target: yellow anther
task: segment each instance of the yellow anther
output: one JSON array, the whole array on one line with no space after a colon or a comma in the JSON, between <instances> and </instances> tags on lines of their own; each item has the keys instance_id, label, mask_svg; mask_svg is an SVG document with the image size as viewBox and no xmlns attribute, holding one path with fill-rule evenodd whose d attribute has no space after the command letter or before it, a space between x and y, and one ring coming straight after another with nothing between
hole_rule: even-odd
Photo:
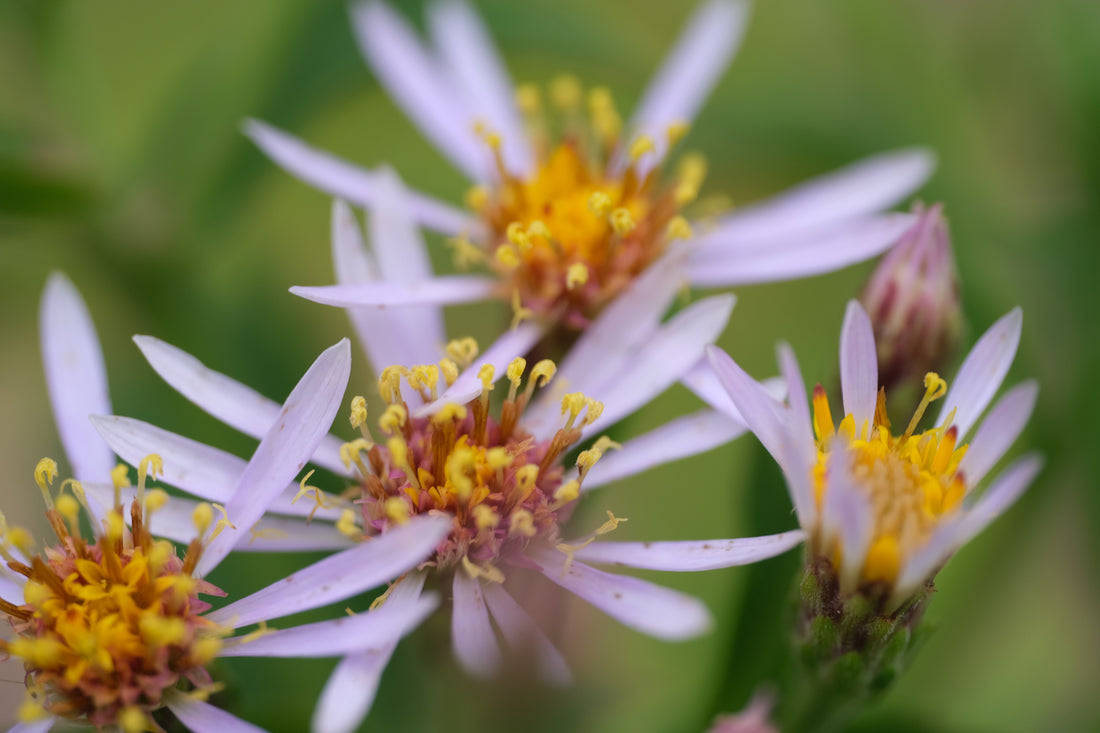
<instances>
[{"instance_id":1,"label":"yellow anther","mask_svg":"<svg viewBox=\"0 0 1100 733\"><path fill-rule=\"evenodd\" d=\"M592 450L598 451L602 454L607 452L609 450L622 450L622 445L605 435L598 438L592 446Z\"/></svg>"},{"instance_id":2,"label":"yellow anther","mask_svg":"<svg viewBox=\"0 0 1100 733\"><path fill-rule=\"evenodd\" d=\"M463 236L448 238L446 241L453 251L453 260L457 268L462 269L466 269L485 261L486 257L485 253L481 248L469 241L469 239Z\"/></svg>"},{"instance_id":3,"label":"yellow anther","mask_svg":"<svg viewBox=\"0 0 1100 733\"><path fill-rule=\"evenodd\" d=\"M339 451L340 458L346 468L350 469L353 463L360 465L361 463L359 457L360 452L367 452L373 447L373 443L363 438L359 438L352 441L342 444Z\"/></svg>"},{"instance_id":4,"label":"yellow anther","mask_svg":"<svg viewBox=\"0 0 1100 733\"><path fill-rule=\"evenodd\" d=\"M448 356L464 368L469 366L477 356L479 352L479 348L475 339L468 337L460 339L456 339L449 342L446 347L446 352Z\"/></svg>"},{"instance_id":5,"label":"yellow anther","mask_svg":"<svg viewBox=\"0 0 1100 733\"><path fill-rule=\"evenodd\" d=\"M80 512L80 506L75 498L67 494L60 495L56 502L56 507L59 513L73 526L77 526Z\"/></svg>"},{"instance_id":6,"label":"yellow anther","mask_svg":"<svg viewBox=\"0 0 1100 733\"><path fill-rule=\"evenodd\" d=\"M490 198L490 191L486 186L480 185L475 185L467 190L465 197L466 204L471 210L479 212L484 210L488 205Z\"/></svg>"},{"instance_id":7,"label":"yellow anther","mask_svg":"<svg viewBox=\"0 0 1100 733\"><path fill-rule=\"evenodd\" d=\"M340 518L335 524L336 529L345 536L353 538L359 535L359 527L357 523L357 516L356 512L350 509L345 509L341 514Z\"/></svg>"},{"instance_id":8,"label":"yellow anther","mask_svg":"<svg viewBox=\"0 0 1100 733\"><path fill-rule=\"evenodd\" d=\"M358 428L367 422L368 414L366 400L362 395L357 395L352 398L351 404L350 417L349 416L350 423L353 428Z\"/></svg>"},{"instance_id":9,"label":"yellow anther","mask_svg":"<svg viewBox=\"0 0 1100 733\"><path fill-rule=\"evenodd\" d=\"M699 154L693 153L683 157L680 163L678 176L679 182L674 192L674 196L678 205L683 206L695 199L706 175L707 167L705 158Z\"/></svg>"},{"instance_id":10,"label":"yellow anther","mask_svg":"<svg viewBox=\"0 0 1100 733\"><path fill-rule=\"evenodd\" d=\"M835 433L835 428L830 409L827 396L822 385L818 384L814 388L812 401L813 405L813 424L816 437L818 441L828 441Z\"/></svg>"},{"instance_id":11,"label":"yellow anther","mask_svg":"<svg viewBox=\"0 0 1100 733\"><path fill-rule=\"evenodd\" d=\"M693 236L693 231L690 225L684 217L679 215L673 217L669 222L667 230L668 236L672 239L687 240Z\"/></svg>"},{"instance_id":12,"label":"yellow anther","mask_svg":"<svg viewBox=\"0 0 1100 733\"><path fill-rule=\"evenodd\" d=\"M684 137L690 129L690 125L684 121L675 121L666 127L666 136L670 147L677 145Z\"/></svg>"},{"instance_id":13,"label":"yellow anther","mask_svg":"<svg viewBox=\"0 0 1100 733\"><path fill-rule=\"evenodd\" d=\"M540 237L548 243L552 238L551 232L546 224L540 220L533 220L528 226L526 232L529 242L531 237Z\"/></svg>"},{"instance_id":14,"label":"yellow anther","mask_svg":"<svg viewBox=\"0 0 1100 733\"><path fill-rule=\"evenodd\" d=\"M508 270L512 270L519 266L521 260L518 252L515 246L510 244L500 244L495 251L495 259L500 265Z\"/></svg>"},{"instance_id":15,"label":"yellow anther","mask_svg":"<svg viewBox=\"0 0 1100 733\"><path fill-rule=\"evenodd\" d=\"M540 113L542 106L541 94L537 85L526 83L517 87L515 97L516 103L521 113L527 116L534 116Z\"/></svg>"},{"instance_id":16,"label":"yellow anther","mask_svg":"<svg viewBox=\"0 0 1100 733\"><path fill-rule=\"evenodd\" d=\"M587 408L584 423L585 425L589 425L595 422L602 414L604 410L604 404L594 399L589 398L585 400Z\"/></svg>"},{"instance_id":17,"label":"yellow anther","mask_svg":"<svg viewBox=\"0 0 1100 733\"><path fill-rule=\"evenodd\" d=\"M529 377L529 383L533 383L537 382L539 387L545 386L554 376L557 368L555 362L549 359L543 359L536 364L531 371Z\"/></svg>"},{"instance_id":18,"label":"yellow anther","mask_svg":"<svg viewBox=\"0 0 1100 733\"><path fill-rule=\"evenodd\" d=\"M145 508L147 513L152 513L157 511L162 508L167 504L169 497L166 492L160 489L153 489L146 494L145 501Z\"/></svg>"},{"instance_id":19,"label":"yellow anther","mask_svg":"<svg viewBox=\"0 0 1100 733\"><path fill-rule=\"evenodd\" d=\"M116 489L130 486L129 473L129 466L119 462L111 471L112 483Z\"/></svg>"},{"instance_id":20,"label":"yellow anther","mask_svg":"<svg viewBox=\"0 0 1100 733\"><path fill-rule=\"evenodd\" d=\"M169 646L179 644L185 639L187 631L186 626L182 618L174 617L165 617L153 615L144 615L139 622L139 627L143 639L149 644L156 646Z\"/></svg>"},{"instance_id":21,"label":"yellow anther","mask_svg":"<svg viewBox=\"0 0 1100 733\"><path fill-rule=\"evenodd\" d=\"M516 502L522 502L535 489L539 475L539 467L535 464L525 464L516 471L515 478L515 489L517 496Z\"/></svg>"},{"instance_id":22,"label":"yellow anther","mask_svg":"<svg viewBox=\"0 0 1100 733\"><path fill-rule=\"evenodd\" d=\"M609 509L606 513L609 519L601 525L594 533L597 536L601 536L617 529L619 524L629 521L627 518L617 518Z\"/></svg>"},{"instance_id":23,"label":"yellow anther","mask_svg":"<svg viewBox=\"0 0 1100 733\"><path fill-rule=\"evenodd\" d=\"M935 400L943 397L947 391L947 384L939 375L933 372L928 372L923 379L926 390L901 440L906 440L912 435L928 406Z\"/></svg>"},{"instance_id":24,"label":"yellow anther","mask_svg":"<svg viewBox=\"0 0 1100 733\"><path fill-rule=\"evenodd\" d=\"M510 326L511 329L515 329L525 320L532 317L534 312L523 305L520 296L519 289L514 289L511 303L513 311L513 317Z\"/></svg>"},{"instance_id":25,"label":"yellow anther","mask_svg":"<svg viewBox=\"0 0 1100 733\"><path fill-rule=\"evenodd\" d=\"M218 655L222 647L222 643L220 639L212 636L205 636L196 640L190 647L191 657L197 665L203 666L214 660Z\"/></svg>"},{"instance_id":26,"label":"yellow anther","mask_svg":"<svg viewBox=\"0 0 1100 733\"><path fill-rule=\"evenodd\" d=\"M400 389L400 381L405 371L404 367L396 366L389 366L383 369L378 381L378 387L380 395L385 402L389 404L395 403L402 400Z\"/></svg>"},{"instance_id":27,"label":"yellow anther","mask_svg":"<svg viewBox=\"0 0 1100 733\"><path fill-rule=\"evenodd\" d=\"M580 483L575 480L570 480L559 487L553 492L553 497L556 501L556 506L559 507L575 500L579 497L580 489Z\"/></svg>"},{"instance_id":28,"label":"yellow anther","mask_svg":"<svg viewBox=\"0 0 1100 733\"><path fill-rule=\"evenodd\" d=\"M483 386L483 394L486 394L493 389L495 370L493 364L485 364L480 367L477 375Z\"/></svg>"},{"instance_id":29,"label":"yellow anther","mask_svg":"<svg viewBox=\"0 0 1100 733\"><path fill-rule=\"evenodd\" d=\"M551 103L560 110L566 111L574 109L580 104L582 92L581 85L575 77L568 75L561 75L550 81L549 90Z\"/></svg>"},{"instance_id":30,"label":"yellow anther","mask_svg":"<svg viewBox=\"0 0 1100 733\"><path fill-rule=\"evenodd\" d=\"M636 223L631 213L628 209L620 207L612 211L610 215L610 220L612 227L616 234L623 236L633 231L636 227Z\"/></svg>"},{"instance_id":31,"label":"yellow anther","mask_svg":"<svg viewBox=\"0 0 1100 733\"><path fill-rule=\"evenodd\" d=\"M4 538L10 544L25 554L30 555L34 554L35 547L32 535L26 530L17 526L9 528Z\"/></svg>"},{"instance_id":32,"label":"yellow anther","mask_svg":"<svg viewBox=\"0 0 1100 733\"><path fill-rule=\"evenodd\" d=\"M475 454L471 449L460 446L454 449L447 457L445 468L447 479L460 500L464 501L469 498L475 486L474 481L469 474L476 471L476 463Z\"/></svg>"},{"instance_id":33,"label":"yellow anther","mask_svg":"<svg viewBox=\"0 0 1100 733\"><path fill-rule=\"evenodd\" d=\"M589 268L582 263L577 262L570 265L567 271L566 284L568 290L573 290L577 287L584 285L589 280Z\"/></svg>"},{"instance_id":34,"label":"yellow anther","mask_svg":"<svg viewBox=\"0 0 1100 733\"><path fill-rule=\"evenodd\" d=\"M500 516L494 509L485 504L479 504L472 509L471 513L475 523L476 527L480 530L492 529L498 526L500 522Z\"/></svg>"},{"instance_id":35,"label":"yellow anther","mask_svg":"<svg viewBox=\"0 0 1100 733\"><path fill-rule=\"evenodd\" d=\"M517 534L532 538L537 532L534 524L533 515L527 509L517 509L510 514L509 531L509 535Z\"/></svg>"},{"instance_id":36,"label":"yellow anther","mask_svg":"<svg viewBox=\"0 0 1100 733\"><path fill-rule=\"evenodd\" d=\"M506 448L499 446L495 446L486 451L486 460L490 467L495 470L500 470L510 465L513 461L513 457Z\"/></svg>"},{"instance_id":37,"label":"yellow anther","mask_svg":"<svg viewBox=\"0 0 1100 733\"><path fill-rule=\"evenodd\" d=\"M139 462L138 471L138 475L139 487L142 487L146 478L156 478L163 475L163 460L158 454L148 454Z\"/></svg>"},{"instance_id":38,"label":"yellow anther","mask_svg":"<svg viewBox=\"0 0 1100 733\"><path fill-rule=\"evenodd\" d=\"M387 518L396 524L404 524L410 519L410 511L408 503L403 497L393 496L387 498L384 503L384 508Z\"/></svg>"},{"instance_id":39,"label":"yellow anther","mask_svg":"<svg viewBox=\"0 0 1100 733\"><path fill-rule=\"evenodd\" d=\"M452 386L456 380L459 374L459 370L457 364L451 359L446 358L439 361L439 366L445 382L448 387Z\"/></svg>"},{"instance_id":40,"label":"yellow anther","mask_svg":"<svg viewBox=\"0 0 1100 733\"><path fill-rule=\"evenodd\" d=\"M453 403L447 403L441 407L439 411L432 415L432 422L437 425L441 425L450 422L463 420L467 417L468 411L464 405Z\"/></svg>"},{"instance_id":41,"label":"yellow anther","mask_svg":"<svg viewBox=\"0 0 1100 733\"><path fill-rule=\"evenodd\" d=\"M512 386L514 397L514 390L518 387L521 382L523 374L526 368L526 360L521 357L517 357L510 362L506 371L506 375Z\"/></svg>"},{"instance_id":42,"label":"yellow anther","mask_svg":"<svg viewBox=\"0 0 1100 733\"><path fill-rule=\"evenodd\" d=\"M411 370L408 376L408 381L411 388L418 391L428 390L433 401L437 396L439 378L439 367L433 364L431 365L418 365Z\"/></svg>"},{"instance_id":43,"label":"yellow anther","mask_svg":"<svg viewBox=\"0 0 1100 733\"><path fill-rule=\"evenodd\" d=\"M566 427L568 429L572 427L574 422L584 408L586 403L586 397L581 393L575 392L564 395L562 399L562 415L568 415L568 423Z\"/></svg>"},{"instance_id":44,"label":"yellow anther","mask_svg":"<svg viewBox=\"0 0 1100 733\"><path fill-rule=\"evenodd\" d=\"M171 543L167 541L162 540L154 543L149 553L149 566L157 572L175 555L175 551Z\"/></svg>"},{"instance_id":45,"label":"yellow anther","mask_svg":"<svg viewBox=\"0 0 1100 733\"><path fill-rule=\"evenodd\" d=\"M631 144L629 150L629 154L632 161L637 162L641 157L647 153L656 151L656 147L653 139L647 135L639 135Z\"/></svg>"},{"instance_id":46,"label":"yellow anther","mask_svg":"<svg viewBox=\"0 0 1100 733\"><path fill-rule=\"evenodd\" d=\"M394 435L401 431L407 420L407 411L402 405L396 404L390 404L379 421L379 426L382 431L388 435Z\"/></svg>"},{"instance_id":47,"label":"yellow anther","mask_svg":"<svg viewBox=\"0 0 1100 733\"><path fill-rule=\"evenodd\" d=\"M595 448L581 452L577 457L576 464L581 470L582 477L602 458L603 452Z\"/></svg>"},{"instance_id":48,"label":"yellow anther","mask_svg":"<svg viewBox=\"0 0 1100 733\"><path fill-rule=\"evenodd\" d=\"M391 438L387 441L387 449L390 455L392 465L402 470L405 474L406 478L411 485L419 488L419 483L409 461L408 452L408 446L403 437L398 435Z\"/></svg>"},{"instance_id":49,"label":"yellow anther","mask_svg":"<svg viewBox=\"0 0 1100 733\"><path fill-rule=\"evenodd\" d=\"M590 196L587 203L589 211L599 219L605 218L611 210L613 205L610 196L606 193L598 191Z\"/></svg>"},{"instance_id":50,"label":"yellow anther","mask_svg":"<svg viewBox=\"0 0 1100 733\"><path fill-rule=\"evenodd\" d=\"M44 498L47 508L53 508L53 501L49 489L58 474L58 470L56 462L52 459L48 458L43 458L38 463L34 471L34 478Z\"/></svg>"},{"instance_id":51,"label":"yellow anther","mask_svg":"<svg viewBox=\"0 0 1100 733\"><path fill-rule=\"evenodd\" d=\"M118 716L118 724L122 733L143 733L150 729L148 716L138 707L131 706L123 709Z\"/></svg>"},{"instance_id":52,"label":"yellow anther","mask_svg":"<svg viewBox=\"0 0 1100 733\"><path fill-rule=\"evenodd\" d=\"M17 719L23 723L33 723L51 716L34 697L28 695L20 704L17 710Z\"/></svg>"},{"instance_id":53,"label":"yellow anther","mask_svg":"<svg viewBox=\"0 0 1100 733\"><path fill-rule=\"evenodd\" d=\"M121 540L125 532L125 525L119 510L116 510L109 513L104 521L105 527L105 534L108 540L113 541L117 541Z\"/></svg>"}]
</instances>

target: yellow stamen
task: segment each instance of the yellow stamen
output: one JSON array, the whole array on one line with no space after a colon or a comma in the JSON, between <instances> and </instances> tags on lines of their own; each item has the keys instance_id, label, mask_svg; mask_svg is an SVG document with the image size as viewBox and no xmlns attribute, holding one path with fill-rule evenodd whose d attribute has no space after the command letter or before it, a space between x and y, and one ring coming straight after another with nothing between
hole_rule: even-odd
<instances>
[{"instance_id":1,"label":"yellow stamen","mask_svg":"<svg viewBox=\"0 0 1100 733\"><path fill-rule=\"evenodd\" d=\"M446 347L446 352L448 356L464 368L468 367L477 356L479 352L479 348L476 340L469 337L460 339L456 339L449 342Z\"/></svg>"},{"instance_id":2,"label":"yellow stamen","mask_svg":"<svg viewBox=\"0 0 1100 733\"><path fill-rule=\"evenodd\" d=\"M568 290L572 290L587 283L589 276L589 268L582 263L577 262L570 265L567 271L566 284Z\"/></svg>"},{"instance_id":3,"label":"yellow stamen","mask_svg":"<svg viewBox=\"0 0 1100 733\"><path fill-rule=\"evenodd\" d=\"M630 144L629 154L632 161L637 162L641 157L647 153L654 152L656 147L653 139L647 135L640 135Z\"/></svg>"},{"instance_id":4,"label":"yellow stamen","mask_svg":"<svg viewBox=\"0 0 1100 733\"><path fill-rule=\"evenodd\" d=\"M48 458L43 458L38 463L34 471L34 479L40 490L46 505L48 509L52 509L54 505L49 489L58 474L58 470L56 462L52 459Z\"/></svg>"},{"instance_id":5,"label":"yellow stamen","mask_svg":"<svg viewBox=\"0 0 1100 733\"><path fill-rule=\"evenodd\" d=\"M679 215L672 218L669 222L667 230L669 237L673 239L684 240L690 239L693 235L693 231L690 225L684 217Z\"/></svg>"},{"instance_id":6,"label":"yellow stamen","mask_svg":"<svg viewBox=\"0 0 1100 733\"><path fill-rule=\"evenodd\" d=\"M630 211L625 208L617 208L611 212L610 220L613 230L620 236L624 236L632 231L636 228L636 223Z\"/></svg>"}]
</instances>

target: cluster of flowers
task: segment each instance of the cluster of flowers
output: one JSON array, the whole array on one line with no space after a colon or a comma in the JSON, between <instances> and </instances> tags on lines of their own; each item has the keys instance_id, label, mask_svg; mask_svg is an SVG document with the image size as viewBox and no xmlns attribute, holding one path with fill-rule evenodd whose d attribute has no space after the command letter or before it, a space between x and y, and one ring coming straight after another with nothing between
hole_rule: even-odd
<instances>
[{"instance_id":1,"label":"cluster of flowers","mask_svg":"<svg viewBox=\"0 0 1100 733\"><path fill-rule=\"evenodd\" d=\"M355 34L374 73L427 138L473 181L465 210L406 189L392 170L362 170L257 121L246 132L276 163L334 197L331 236L336 285L292 288L301 297L345 308L377 379L380 416L370 420L365 396L345 398L352 355L346 339L320 354L281 406L154 337L134 337L150 364L175 390L224 423L260 441L250 461L140 421L111 415L104 361L86 306L65 276L51 276L41 303L43 358L54 414L73 477L55 486L57 464L44 458L33 471L56 540L42 546L0 517L0 609L12 629L0 651L25 662L27 696L14 731L32 733L66 720L127 733L160 729L153 713L165 707L193 731L258 731L207 701L218 686L205 667L218 656L340 657L315 709L315 731L351 731L365 718L396 644L441 605L449 608L453 654L470 675L493 677L509 653L528 655L548 683L569 684L568 663L509 586L513 576L530 573L577 595L630 628L667 641L696 637L713 625L707 607L691 596L594 566L697 572L751 563L806 544L805 627L817 629L859 600L868 620L908 624L946 560L1017 498L1039 471L1039 458L1026 455L975 492L1025 427L1038 391L1027 381L990 406L1014 358L1023 321L1018 308L1001 318L976 342L951 385L932 371L958 337L958 298L941 207L882 214L918 187L931 171L930 155L917 149L881 155L728 215L691 220L707 165L699 155L680 154L674 174L665 171L689 122L734 54L746 22L746 6L735 0L711 0L697 10L629 122L623 123L608 91L562 76L547 87L512 87L477 16L461 1L443 0L428 6L429 45L387 5L371 1L353 8ZM750 431L785 474L800 528L767 537L619 543L605 538L624 520L614 515L582 536L567 536L567 520L586 492L661 464L712 450ZM780 378L758 382L714 345L735 306L732 295L708 296L665 317L685 286L722 287L790 279L830 271L890 250L862 298L848 305L840 335L841 420L834 419L824 387L808 393L791 347L778 347ZM230 552L320 551L333 554L245 598L203 580ZM488 349L445 333L442 306L489 298L510 303L514 322ZM601 433L678 382L690 388L707 407L619 444ZM347 599L388 583L388 589L361 613L275 630L266 622ZM924 396L903 431L891 426L884 386L923 376ZM435 276L418 227L450 235L457 265L484 273ZM298 476L308 463L341 477L342 491L324 492ZM832 656L860 650L867 635L849 623ZM349 442L328 433L341 405L358 435ZM369 212L368 246L349 203ZM929 405L943 405L931 427L919 427ZM152 478L178 489L173 495L147 485Z\"/></svg>"}]
</instances>

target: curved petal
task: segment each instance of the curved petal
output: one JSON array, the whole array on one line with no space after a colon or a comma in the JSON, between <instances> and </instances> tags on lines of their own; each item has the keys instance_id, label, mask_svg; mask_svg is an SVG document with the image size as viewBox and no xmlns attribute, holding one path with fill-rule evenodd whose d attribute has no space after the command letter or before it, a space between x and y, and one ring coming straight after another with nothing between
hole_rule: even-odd
<instances>
[{"instance_id":1,"label":"curved petal","mask_svg":"<svg viewBox=\"0 0 1100 733\"><path fill-rule=\"evenodd\" d=\"M239 718L226 711L178 691L172 690L165 694L165 704L176 716L182 724L195 733L266 733L263 729Z\"/></svg>"},{"instance_id":2,"label":"curved petal","mask_svg":"<svg viewBox=\"0 0 1100 733\"><path fill-rule=\"evenodd\" d=\"M4 574L0 574L0 598L15 605L21 605L24 603L23 582L19 582L24 576L10 577Z\"/></svg>"},{"instance_id":3,"label":"curved petal","mask_svg":"<svg viewBox=\"0 0 1100 733\"><path fill-rule=\"evenodd\" d=\"M280 413L259 445L241 476L236 490L226 506L226 513L236 527L228 527L207 544L196 568L196 576L202 577L216 567L265 512L271 503L310 459L330 427L343 398L350 372L350 343L344 339L320 354L292 391Z\"/></svg>"},{"instance_id":4,"label":"curved petal","mask_svg":"<svg viewBox=\"0 0 1100 733\"><path fill-rule=\"evenodd\" d=\"M421 623L438 606L439 598L434 594L424 594L408 607L387 604L366 613L302 625L282 630L269 631L257 637L250 635L228 639L219 653L220 657L264 657L321 658L362 652L394 644Z\"/></svg>"},{"instance_id":5,"label":"curved petal","mask_svg":"<svg viewBox=\"0 0 1100 733\"><path fill-rule=\"evenodd\" d=\"M501 666L500 650L485 603L481 584L477 579L471 578L462 569L455 571L453 585L452 646L460 665L470 674L479 677L490 677L496 674Z\"/></svg>"},{"instance_id":6,"label":"curved petal","mask_svg":"<svg viewBox=\"0 0 1100 733\"><path fill-rule=\"evenodd\" d=\"M647 89L632 119L631 128L633 134L650 136L656 144L656 153L648 158L650 162L642 168L642 175L667 153L667 133L669 126L678 123L690 123L730 62L742 40L747 23L748 2L711 0L699 6L687 23L676 43Z\"/></svg>"},{"instance_id":7,"label":"curved petal","mask_svg":"<svg viewBox=\"0 0 1100 733\"><path fill-rule=\"evenodd\" d=\"M207 618L222 625L230 625L236 628L337 602L387 582L414 568L427 559L450 530L453 520L449 515L415 517L404 525L391 528L379 536L324 559L294 574L229 605L207 614Z\"/></svg>"},{"instance_id":8,"label":"curved petal","mask_svg":"<svg viewBox=\"0 0 1100 733\"><path fill-rule=\"evenodd\" d=\"M783 533L759 537L697 541L651 542L594 542L574 551L574 557L587 562L656 570L685 572L718 569L754 563L786 552L804 541L805 535L800 529Z\"/></svg>"},{"instance_id":9,"label":"curved petal","mask_svg":"<svg viewBox=\"0 0 1100 733\"><path fill-rule=\"evenodd\" d=\"M772 240L866 216L893 206L919 187L928 178L935 166L935 156L927 149L913 148L884 153L860 161L834 172L810 180L767 200L732 213L697 240L700 247L723 242L722 246L739 246L763 240Z\"/></svg>"},{"instance_id":10,"label":"curved petal","mask_svg":"<svg viewBox=\"0 0 1100 733\"><path fill-rule=\"evenodd\" d=\"M699 247L694 251L687 268L692 284L698 287L725 287L788 280L827 273L863 261L883 252L896 242L917 220L910 214L886 214L843 222L830 229L795 233L753 247L724 249Z\"/></svg>"},{"instance_id":11,"label":"curved petal","mask_svg":"<svg viewBox=\"0 0 1100 733\"><path fill-rule=\"evenodd\" d=\"M561 654L524 609L498 584L490 583L481 587L490 612L511 648L517 651L530 650L534 655L539 672L543 679L552 684L562 686L570 684L572 677L567 664Z\"/></svg>"},{"instance_id":12,"label":"curved petal","mask_svg":"<svg viewBox=\"0 0 1100 733\"><path fill-rule=\"evenodd\" d=\"M979 426L959 467L970 487L977 485L1017 439L1029 420L1035 405L1039 389L1036 381L1030 380L1016 386L999 400Z\"/></svg>"},{"instance_id":13,"label":"curved petal","mask_svg":"<svg viewBox=\"0 0 1100 733\"><path fill-rule=\"evenodd\" d=\"M639 473L649 468L706 452L733 440L743 434L747 429L743 422L733 420L723 413L707 409L677 419L649 432L625 442L621 449L606 453L588 473L582 484L582 491L587 491Z\"/></svg>"},{"instance_id":14,"label":"curved petal","mask_svg":"<svg viewBox=\"0 0 1100 733\"><path fill-rule=\"evenodd\" d=\"M840 364L844 413L854 415L857 434L865 437L872 431L878 388L878 361L873 331L870 319L858 301L852 299L847 306L840 340Z\"/></svg>"},{"instance_id":15,"label":"curved petal","mask_svg":"<svg viewBox=\"0 0 1100 733\"><path fill-rule=\"evenodd\" d=\"M357 729L369 711L377 694L381 676L396 647L396 642L347 656L338 664L324 687L313 715L312 726L314 733L350 733ZM423 572L411 572L392 586L385 605L396 605L406 608L412 607L420 596L426 576Z\"/></svg>"},{"instance_id":16,"label":"curved petal","mask_svg":"<svg viewBox=\"0 0 1100 733\"><path fill-rule=\"evenodd\" d=\"M745 422L739 411L730 398L728 393L719 380L706 355L699 362L681 377L681 383L708 405L735 421L743 423ZM778 401L785 399L787 395L787 388L784 380L774 377L760 381L764 391Z\"/></svg>"},{"instance_id":17,"label":"curved petal","mask_svg":"<svg viewBox=\"0 0 1100 733\"><path fill-rule=\"evenodd\" d=\"M290 292L298 296L321 304L342 307L367 307L382 308L453 304L479 301L493 297L497 290L497 281L492 278L468 275L439 276L413 283L404 283L380 281L363 285L301 286L290 287Z\"/></svg>"},{"instance_id":18,"label":"curved petal","mask_svg":"<svg viewBox=\"0 0 1100 733\"><path fill-rule=\"evenodd\" d=\"M407 22L385 3L373 0L353 6L351 12L352 25L361 53L391 97L420 130L451 162L474 181L490 180L493 174L488 147L479 142L474 133L470 111L463 97L451 86L448 71L423 45Z\"/></svg>"},{"instance_id":19,"label":"curved petal","mask_svg":"<svg viewBox=\"0 0 1100 733\"><path fill-rule=\"evenodd\" d=\"M936 420L937 425L942 424L952 409L956 410L954 423L957 427L960 441L965 438L1001 385L1013 361L1019 344L1022 327L1022 309L1016 307L992 325L981 337L966 357L945 399L940 413Z\"/></svg>"},{"instance_id":20,"label":"curved petal","mask_svg":"<svg viewBox=\"0 0 1100 733\"><path fill-rule=\"evenodd\" d=\"M720 295L707 298L691 305L678 313L659 329L631 358L628 366L610 380L594 388L591 395L604 403L605 408L601 416L584 430L588 434L603 429L638 409L671 386L703 356L705 347L717 340L727 323L736 300L733 295Z\"/></svg>"},{"instance_id":21,"label":"curved petal","mask_svg":"<svg viewBox=\"0 0 1100 733\"><path fill-rule=\"evenodd\" d=\"M524 177L533 171L532 152L514 100L514 88L504 65L496 53L493 41L474 10L463 0L441 0L427 6L427 17L430 34L444 66L452 72L464 98L469 100L474 112L475 122L482 122L502 137L502 152L506 166L511 173Z\"/></svg>"},{"instance_id":22,"label":"curved petal","mask_svg":"<svg viewBox=\"0 0 1100 733\"><path fill-rule=\"evenodd\" d=\"M349 163L327 152L311 147L299 139L258 120L246 120L242 130L272 161L300 180L330 195L367 208L376 204L378 194L377 173ZM449 235L466 233L475 238L483 234L483 227L477 219L461 209L418 192L410 192L409 211L417 222L429 229Z\"/></svg>"},{"instance_id":23,"label":"curved petal","mask_svg":"<svg viewBox=\"0 0 1100 733\"><path fill-rule=\"evenodd\" d=\"M210 369L195 357L154 337L137 335L133 339L149 363L161 378L187 399L212 416L239 431L257 439L263 438L278 419L282 409L280 405L228 376ZM318 449L310 460L340 475L351 475L339 457L341 442L336 436L322 436Z\"/></svg>"},{"instance_id":24,"label":"curved petal","mask_svg":"<svg viewBox=\"0 0 1100 733\"><path fill-rule=\"evenodd\" d=\"M826 488L821 515L822 533L827 542L838 541L843 550L840 571L841 592L850 592L857 586L871 543L874 526L868 499L858 486L851 470L851 459L846 446L842 445L843 437L838 435L826 465Z\"/></svg>"},{"instance_id":25,"label":"curved petal","mask_svg":"<svg viewBox=\"0 0 1100 733\"><path fill-rule=\"evenodd\" d=\"M630 628L660 639L675 641L690 639L707 632L713 625L712 618L705 605L696 598L634 578L606 573L578 562L568 562L565 555L555 549L534 548L528 556L540 566L539 571L551 581L577 595Z\"/></svg>"},{"instance_id":26,"label":"curved petal","mask_svg":"<svg viewBox=\"0 0 1100 733\"><path fill-rule=\"evenodd\" d=\"M793 420L793 427L797 430L802 429L800 440L812 441L811 416L808 405L806 388L796 356L789 344L782 342L777 346L777 358L783 378L787 400L792 412ZM767 382L763 384L767 389Z\"/></svg>"},{"instance_id":27,"label":"curved petal","mask_svg":"<svg viewBox=\"0 0 1100 733\"><path fill-rule=\"evenodd\" d=\"M114 463L112 454L88 421L89 415L111 412L105 363L94 326L85 304L76 288L63 274L55 272L50 275L43 293L40 310L41 349L46 380L55 423L75 478L81 481L96 481L109 480Z\"/></svg>"}]
</instances>

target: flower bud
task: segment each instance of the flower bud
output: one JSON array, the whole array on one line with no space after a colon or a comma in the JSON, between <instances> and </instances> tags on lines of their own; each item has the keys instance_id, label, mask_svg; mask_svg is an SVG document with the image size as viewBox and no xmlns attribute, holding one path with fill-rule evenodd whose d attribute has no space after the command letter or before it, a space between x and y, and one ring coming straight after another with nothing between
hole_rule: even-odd
<instances>
[{"instance_id":1,"label":"flower bud","mask_svg":"<svg viewBox=\"0 0 1100 733\"><path fill-rule=\"evenodd\" d=\"M860 298L872 322L878 353L879 382L889 390L904 382L919 378L928 372L940 370L952 355L959 341L961 322L957 275L946 221L941 203L926 209L919 203L912 209L919 219L884 257L871 276Z\"/></svg>"}]
</instances>

